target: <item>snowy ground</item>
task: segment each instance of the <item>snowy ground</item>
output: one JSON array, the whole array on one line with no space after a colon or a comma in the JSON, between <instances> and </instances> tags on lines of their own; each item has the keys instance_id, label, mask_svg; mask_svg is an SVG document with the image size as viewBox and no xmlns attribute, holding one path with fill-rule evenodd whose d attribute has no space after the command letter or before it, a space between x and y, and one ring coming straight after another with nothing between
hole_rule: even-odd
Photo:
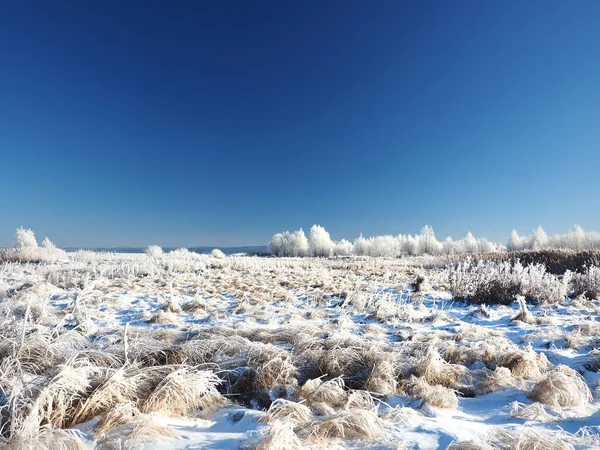
<instances>
[{"instance_id":1,"label":"snowy ground","mask_svg":"<svg viewBox=\"0 0 600 450\"><path fill-rule=\"evenodd\" d=\"M53 264L5 264L0 267L0 302L4 339L0 381L4 395L3 434L8 446L20 441L23 448L41 448L32 427L57 426L58 395L68 388L54 388L65 366L79 370L84 359L89 379L82 381L84 387L63 406L64 425L84 448L213 449L257 448L388 448L443 449L470 440L474 448L600 448L599 376L600 302L577 299L558 305L528 306L537 323L533 325L514 320L520 305L483 307L451 300L445 270L425 270L395 259L267 259L243 257L216 258L184 254L153 258L143 255L102 255L85 252ZM172 371L184 366L219 376L217 410L187 402L182 408L148 407L144 398L129 397L135 416L152 422L157 428L139 428L135 434L125 418L102 435L97 426L119 402L114 395L91 419L77 409L124 367L125 378L160 365ZM530 394L538 384L545 391L557 393L542 403ZM566 373L573 384L564 389L552 382L561 379L563 365L576 371ZM424 274L429 284L417 293L410 287L417 274ZM167 393L173 403L180 400L177 386ZM303 416L285 415L301 404ZM110 375L95 375L101 368ZM11 370L18 361L19 371Z\"/></svg>"}]
</instances>

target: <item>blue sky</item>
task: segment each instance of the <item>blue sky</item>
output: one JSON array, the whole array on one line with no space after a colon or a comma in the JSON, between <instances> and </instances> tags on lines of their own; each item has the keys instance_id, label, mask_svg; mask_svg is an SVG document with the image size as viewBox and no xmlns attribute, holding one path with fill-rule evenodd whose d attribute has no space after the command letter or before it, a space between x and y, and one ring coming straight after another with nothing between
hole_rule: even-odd
<instances>
[{"instance_id":1,"label":"blue sky","mask_svg":"<svg viewBox=\"0 0 600 450\"><path fill-rule=\"evenodd\" d=\"M468 231L504 242L512 228L528 234L540 223L551 234L565 231L576 222L588 229L600 229L600 1L395 1L121 2L57 2L8 2L0 14L0 246L12 244L15 227L25 226L63 246L178 245L250 245L266 243L274 232L321 223L336 239L358 235L416 233L424 223L431 223L439 236L462 237Z\"/></svg>"}]
</instances>

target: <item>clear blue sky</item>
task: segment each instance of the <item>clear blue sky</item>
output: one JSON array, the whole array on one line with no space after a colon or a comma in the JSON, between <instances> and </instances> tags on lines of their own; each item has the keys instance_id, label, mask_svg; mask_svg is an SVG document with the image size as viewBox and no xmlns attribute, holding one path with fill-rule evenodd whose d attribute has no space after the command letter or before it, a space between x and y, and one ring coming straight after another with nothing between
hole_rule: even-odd
<instances>
[{"instance_id":1,"label":"clear blue sky","mask_svg":"<svg viewBox=\"0 0 600 450\"><path fill-rule=\"evenodd\" d=\"M505 242L512 227L527 234L541 223L549 233L565 232L573 223L600 230L600 1L383 1L138 1L71 1L5 2L0 8L0 246L12 244L14 228L23 225L63 246L169 245L249 245L266 243L274 232L322 223L335 239L377 234L418 232L423 223L431 223L439 236L463 237L467 231Z\"/></svg>"}]
</instances>

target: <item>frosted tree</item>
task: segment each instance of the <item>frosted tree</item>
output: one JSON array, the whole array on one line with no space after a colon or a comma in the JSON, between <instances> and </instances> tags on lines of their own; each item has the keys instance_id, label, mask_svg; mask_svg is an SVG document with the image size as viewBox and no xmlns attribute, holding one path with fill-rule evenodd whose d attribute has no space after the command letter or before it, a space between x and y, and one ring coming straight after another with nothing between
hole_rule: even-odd
<instances>
[{"instance_id":1,"label":"frosted tree","mask_svg":"<svg viewBox=\"0 0 600 450\"><path fill-rule=\"evenodd\" d=\"M490 253L496 251L494 244L489 242L486 238L481 238L477 240L478 248L478 252L483 253Z\"/></svg>"},{"instance_id":2,"label":"frosted tree","mask_svg":"<svg viewBox=\"0 0 600 450\"><path fill-rule=\"evenodd\" d=\"M290 252L289 256L297 257L300 256L307 256L309 252L309 243L304 232L302 228L301 228L290 235Z\"/></svg>"},{"instance_id":3,"label":"frosted tree","mask_svg":"<svg viewBox=\"0 0 600 450\"><path fill-rule=\"evenodd\" d=\"M569 234L569 243L570 248L574 249L579 251L584 249L586 234L580 225L574 225Z\"/></svg>"},{"instance_id":4,"label":"frosted tree","mask_svg":"<svg viewBox=\"0 0 600 450\"><path fill-rule=\"evenodd\" d=\"M334 244L333 254L337 256L347 256L352 254L353 252L353 244L347 240L346 239L342 239L342 240Z\"/></svg>"},{"instance_id":5,"label":"frosted tree","mask_svg":"<svg viewBox=\"0 0 600 450\"><path fill-rule=\"evenodd\" d=\"M369 241L363 237L362 232L359 237L355 240L353 246L355 255L364 256L369 255L369 251L370 245Z\"/></svg>"},{"instance_id":6,"label":"frosted tree","mask_svg":"<svg viewBox=\"0 0 600 450\"><path fill-rule=\"evenodd\" d=\"M462 243L463 245L463 251L466 253L476 253L478 250L478 244L477 239L473 236L471 232L469 231L464 239Z\"/></svg>"},{"instance_id":7,"label":"frosted tree","mask_svg":"<svg viewBox=\"0 0 600 450\"><path fill-rule=\"evenodd\" d=\"M268 245L268 249L269 253L275 256L279 257L284 256L285 241L283 233L276 233L271 239Z\"/></svg>"},{"instance_id":8,"label":"frosted tree","mask_svg":"<svg viewBox=\"0 0 600 450\"><path fill-rule=\"evenodd\" d=\"M37 248L38 246L35 236L34 232L30 229L25 229L21 227L16 230L16 236L17 248Z\"/></svg>"},{"instance_id":9,"label":"frosted tree","mask_svg":"<svg viewBox=\"0 0 600 450\"><path fill-rule=\"evenodd\" d=\"M452 255L456 253L457 253L457 247L455 243L451 237L447 237L442 243L442 253L446 255Z\"/></svg>"},{"instance_id":10,"label":"frosted tree","mask_svg":"<svg viewBox=\"0 0 600 450\"><path fill-rule=\"evenodd\" d=\"M369 255L377 257L392 257L399 256L400 252L400 248L398 240L394 237L390 235L386 235L384 236L378 236L370 238L370 242Z\"/></svg>"},{"instance_id":11,"label":"frosted tree","mask_svg":"<svg viewBox=\"0 0 600 450\"><path fill-rule=\"evenodd\" d=\"M418 239L409 234L404 242L403 250L402 248L403 253L410 255L416 255L418 250Z\"/></svg>"},{"instance_id":12,"label":"frosted tree","mask_svg":"<svg viewBox=\"0 0 600 450\"><path fill-rule=\"evenodd\" d=\"M384 257L398 257L404 255L414 256L427 254L432 255L469 253L506 251L506 246L490 242L483 238L477 240L470 231L464 239L456 241L449 237L442 243L437 240L433 228L428 225L424 226L420 234L415 236L400 234L396 236L386 235L365 238L362 234L351 243L344 239L338 242L334 242L325 228L319 225L312 225L308 240L302 229L292 233L288 232L276 233L271 239L268 245L269 252L276 256L307 256L326 257L331 255L342 256L353 254L361 256ZM550 241L540 226L533 236L523 238L518 236L517 232L513 230L507 246L512 250L521 249L529 245L534 239L539 247L547 248L559 243L563 238L555 235ZM600 246L600 234L584 233L582 242L589 247L596 245ZM573 239L570 233L568 241L570 246Z\"/></svg>"},{"instance_id":13,"label":"frosted tree","mask_svg":"<svg viewBox=\"0 0 600 450\"><path fill-rule=\"evenodd\" d=\"M521 250L521 239L518 234L516 230L513 229L509 237L509 239L507 245L507 250L510 251L517 251Z\"/></svg>"},{"instance_id":14,"label":"frosted tree","mask_svg":"<svg viewBox=\"0 0 600 450\"><path fill-rule=\"evenodd\" d=\"M311 228L309 238L309 250L311 255L317 257L326 257L330 256L333 250L333 242L331 239L329 234L324 227L315 224Z\"/></svg>"},{"instance_id":15,"label":"frosted tree","mask_svg":"<svg viewBox=\"0 0 600 450\"><path fill-rule=\"evenodd\" d=\"M441 245L437 240L433 228L429 225L425 225L421 230L419 237L418 248L418 254L425 254L434 255L440 253L441 249Z\"/></svg>"},{"instance_id":16,"label":"frosted tree","mask_svg":"<svg viewBox=\"0 0 600 450\"><path fill-rule=\"evenodd\" d=\"M540 225L533 234L531 238L530 244L530 248L535 250L539 250L547 248L549 241L549 239L546 233Z\"/></svg>"}]
</instances>

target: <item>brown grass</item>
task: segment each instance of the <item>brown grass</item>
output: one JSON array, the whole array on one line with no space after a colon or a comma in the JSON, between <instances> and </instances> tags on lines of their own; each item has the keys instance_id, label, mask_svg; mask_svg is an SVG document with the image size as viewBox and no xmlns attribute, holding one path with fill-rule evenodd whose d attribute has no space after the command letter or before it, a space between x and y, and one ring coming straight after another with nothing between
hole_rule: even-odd
<instances>
[{"instance_id":1,"label":"brown grass","mask_svg":"<svg viewBox=\"0 0 600 450\"><path fill-rule=\"evenodd\" d=\"M548 405L552 409L559 410L565 407L583 407L590 403L592 396L591 392L584 380L575 370L563 365L559 365L538 382L534 386L528 397L532 400Z\"/></svg>"}]
</instances>

